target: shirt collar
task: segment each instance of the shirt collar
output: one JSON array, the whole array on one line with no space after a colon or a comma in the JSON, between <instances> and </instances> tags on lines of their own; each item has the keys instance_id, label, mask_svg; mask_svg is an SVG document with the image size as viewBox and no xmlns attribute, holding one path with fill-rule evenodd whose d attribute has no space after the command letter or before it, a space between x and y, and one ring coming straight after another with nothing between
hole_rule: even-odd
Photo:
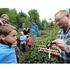
<instances>
[{"instance_id":1,"label":"shirt collar","mask_svg":"<svg viewBox=\"0 0 70 70\"><path fill-rule=\"evenodd\" d=\"M5 42L2 40L0 40L0 43L3 44L10 46L12 46L12 44Z\"/></svg>"}]
</instances>

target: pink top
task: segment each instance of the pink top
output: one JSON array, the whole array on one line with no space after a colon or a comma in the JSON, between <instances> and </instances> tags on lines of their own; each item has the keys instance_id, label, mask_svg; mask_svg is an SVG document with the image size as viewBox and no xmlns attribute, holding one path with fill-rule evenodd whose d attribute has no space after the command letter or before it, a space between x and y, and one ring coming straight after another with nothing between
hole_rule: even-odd
<instances>
[{"instance_id":1,"label":"pink top","mask_svg":"<svg viewBox=\"0 0 70 70\"><path fill-rule=\"evenodd\" d=\"M27 45L32 45L32 37L28 37L27 40Z\"/></svg>"}]
</instances>

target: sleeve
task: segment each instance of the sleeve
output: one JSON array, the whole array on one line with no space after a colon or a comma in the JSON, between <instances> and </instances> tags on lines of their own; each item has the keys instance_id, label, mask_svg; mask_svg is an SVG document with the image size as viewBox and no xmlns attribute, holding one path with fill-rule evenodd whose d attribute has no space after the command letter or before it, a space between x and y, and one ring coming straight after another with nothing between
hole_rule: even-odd
<instances>
[{"instance_id":1,"label":"sleeve","mask_svg":"<svg viewBox=\"0 0 70 70\"><path fill-rule=\"evenodd\" d=\"M70 45L65 45L64 51L65 50L66 52L70 52Z\"/></svg>"},{"instance_id":2,"label":"sleeve","mask_svg":"<svg viewBox=\"0 0 70 70\"><path fill-rule=\"evenodd\" d=\"M56 36L57 39L61 39L62 34L62 30L60 30L57 34L57 38Z\"/></svg>"},{"instance_id":3,"label":"sleeve","mask_svg":"<svg viewBox=\"0 0 70 70\"><path fill-rule=\"evenodd\" d=\"M68 34L66 40L65 44L66 42L65 48L64 48L66 52L70 52L70 34Z\"/></svg>"},{"instance_id":4,"label":"sleeve","mask_svg":"<svg viewBox=\"0 0 70 70\"><path fill-rule=\"evenodd\" d=\"M2 47L2 45L0 45L0 63L3 63L6 57L6 53L5 48Z\"/></svg>"},{"instance_id":5,"label":"sleeve","mask_svg":"<svg viewBox=\"0 0 70 70\"><path fill-rule=\"evenodd\" d=\"M2 63L3 62L5 58L5 53L4 55L1 51L0 53L0 63Z\"/></svg>"}]
</instances>

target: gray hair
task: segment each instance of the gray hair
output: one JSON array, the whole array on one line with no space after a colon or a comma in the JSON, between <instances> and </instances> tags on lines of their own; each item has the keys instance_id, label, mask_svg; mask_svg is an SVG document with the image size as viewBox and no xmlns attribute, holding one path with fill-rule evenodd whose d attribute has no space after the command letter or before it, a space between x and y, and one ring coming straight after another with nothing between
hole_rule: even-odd
<instances>
[{"instance_id":1,"label":"gray hair","mask_svg":"<svg viewBox=\"0 0 70 70\"><path fill-rule=\"evenodd\" d=\"M69 14L69 11L67 10L62 10L58 11L55 15L55 16L60 13L63 14Z\"/></svg>"}]
</instances>

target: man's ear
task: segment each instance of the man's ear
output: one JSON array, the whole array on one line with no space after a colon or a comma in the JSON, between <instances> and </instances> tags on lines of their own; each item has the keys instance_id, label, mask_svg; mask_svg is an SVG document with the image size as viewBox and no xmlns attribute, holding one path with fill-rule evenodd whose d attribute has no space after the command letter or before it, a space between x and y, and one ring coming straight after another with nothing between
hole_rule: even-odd
<instances>
[{"instance_id":1,"label":"man's ear","mask_svg":"<svg viewBox=\"0 0 70 70\"><path fill-rule=\"evenodd\" d=\"M5 40L5 35L0 35L0 38L3 40Z\"/></svg>"}]
</instances>

